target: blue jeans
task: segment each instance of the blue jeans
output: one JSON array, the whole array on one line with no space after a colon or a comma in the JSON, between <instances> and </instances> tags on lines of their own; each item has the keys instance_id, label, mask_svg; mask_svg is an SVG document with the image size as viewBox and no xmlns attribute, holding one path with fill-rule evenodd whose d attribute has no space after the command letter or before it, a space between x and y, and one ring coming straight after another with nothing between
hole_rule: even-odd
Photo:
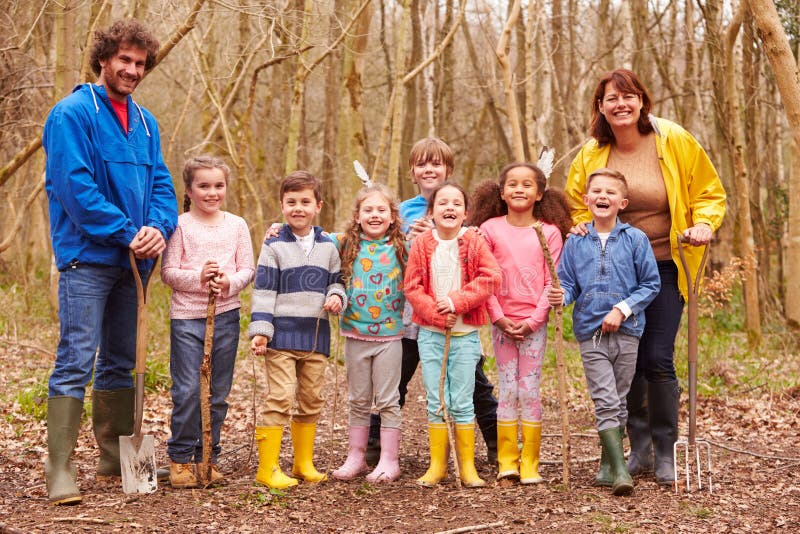
<instances>
[{"instance_id":1,"label":"blue jeans","mask_svg":"<svg viewBox=\"0 0 800 534\"><path fill-rule=\"evenodd\" d=\"M639 344L636 371L636 376L644 376L648 382L671 382L677 380L674 363L674 344L683 311L684 300L680 293L678 286L678 268L672 260L658 261L658 266L661 282L660 292L645 310L645 328Z\"/></svg>"},{"instance_id":2,"label":"blue jeans","mask_svg":"<svg viewBox=\"0 0 800 534\"><path fill-rule=\"evenodd\" d=\"M170 369L172 380L171 394L173 403L171 422L171 436L168 441L168 455L173 462L185 464L202 461L202 421L200 409L200 368L203 358L206 319L171 319L171 342ZM211 403L212 461L216 462L217 456L221 450L220 433L228 408L226 400L231 388L239 338L239 308L216 315L211 360Z\"/></svg>"},{"instance_id":3,"label":"blue jeans","mask_svg":"<svg viewBox=\"0 0 800 534\"><path fill-rule=\"evenodd\" d=\"M444 384L445 401L450 414L456 423L473 423L475 419L473 400L475 385L475 367L481 356L481 346L477 331L461 336L452 336ZM422 328L419 333L418 343L423 376L423 383L426 389L428 422L443 422L442 414L436 414L440 407L439 392L439 385L443 355L445 335Z\"/></svg>"},{"instance_id":4,"label":"blue jeans","mask_svg":"<svg viewBox=\"0 0 800 534\"><path fill-rule=\"evenodd\" d=\"M82 264L78 263L68 267L60 273L58 292L60 335L54 371L49 378L49 396L69 396L82 400L94 368L94 388L100 390L115 390L133 387L132 372L135 366L136 326L137 302L135 281L130 270L119 267ZM145 272L143 280L150 274Z\"/></svg>"}]
</instances>

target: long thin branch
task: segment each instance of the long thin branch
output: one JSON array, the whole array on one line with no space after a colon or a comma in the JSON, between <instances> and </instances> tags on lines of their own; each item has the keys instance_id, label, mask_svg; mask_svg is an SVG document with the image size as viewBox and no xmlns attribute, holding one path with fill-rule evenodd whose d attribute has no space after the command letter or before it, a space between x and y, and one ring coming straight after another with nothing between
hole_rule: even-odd
<instances>
[{"instance_id":1,"label":"long thin branch","mask_svg":"<svg viewBox=\"0 0 800 534\"><path fill-rule=\"evenodd\" d=\"M433 50L429 56L413 69L405 74L403 78L403 83L407 84L429 64L435 60L449 44L464 18L466 7L466 0L460 0L459 11L458 15L454 21L453 25L437 47Z\"/></svg>"},{"instance_id":2,"label":"long thin branch","mask_svg":"<svg viewBox=\"0 0 800 534\"><path fill-rule=\"evenodd\" d=\"M26 220L26 215L32 204L44 188L45 181L43 176L28 196L23 207L18 214L15 223L10 231L0 244L0 252L7 250L11 244L18 236L19 231Z\"/></svg>"},{"instance_id":3,"label":"long thin branch","mask_svg":"<svg viewBox=\"0 0 800 534\"><path fill-rule=\"evenodd\" d=\"M92 48L92 43L94 39L94 34L105 10L109 5L108 0L103 0L102 4L98 10L95 18L91 22L88 32L87 30L86 40L79 78L78 79L80 83L90 80L89 79L91 68L90 61Z\"/></svg>"},{"instance_id":4,"label":"long thin branch","mask_svg":"<svg viewBox=\"0 0 800 534\"><path fill-rule=\"evenodd\" d=\"M49 4L49 0L45 0L42 4L41 8L35 19L31 25L25 37L19 44L4 48L0 49L0 52L4 52L18 49L22 48L27 42L30 38L32 34L34 29L37 25L39 21Z\"/></svg>"},{"instance_id":5,"label":"long thin branch","mask_svg":"<svg viewBox=\"0 0 800 534\"><path fill-rule=\"evenodd\" d=\"M205 0L197 0L195 4L192 8L189 15L183 25L176 29L167 41L160 48L156 57L156 64L160 63L169 53L182 39L186 35L195 27L196 19Z\"/></svg>"},{"instance_id":6,"label":"long thin branch","mask_svg":"<svg viewBox=\"0 0 800 534\"><path fill-rule=\"evenodd\" d=\"M349 23L334 42L330 44L326 50L309 65L306 69L308 73L314 70L330 53L334 51L346 36L349 35L353 27L357 22L363 12L366 8L370 4L371 0L365 0L359 7L353 15Z\"/></svg>"},{"instance_id":7,"label":"long thin branch","mask_svg":"<svg viewBox=\"0 0 800 534\"><path fill-rule=\"evenodd\" d=\"M42 140L40 136L38 136L12 158L0 171L0 187L4 186L8 179L35 153L42 147Z\"/></svg>"},{"instance_id":8,"label":"long thin branch","mask_svg":"<svg viewBox=\"0 0 800 534\"><path fill-rule=\"evenodd\" d=\"M224 101L219 108L219 113L209 128L205 137L201 142L190 150L207 145L221 123L221 118L228 110L235 100L235 97L247 73L249 66L252 62L256 54L262 47L269 38L270 34L265 34L261 40L254 48L252 52L247 58L238 76L229 93L224 96Z\"/></svg>"}]
</instances>

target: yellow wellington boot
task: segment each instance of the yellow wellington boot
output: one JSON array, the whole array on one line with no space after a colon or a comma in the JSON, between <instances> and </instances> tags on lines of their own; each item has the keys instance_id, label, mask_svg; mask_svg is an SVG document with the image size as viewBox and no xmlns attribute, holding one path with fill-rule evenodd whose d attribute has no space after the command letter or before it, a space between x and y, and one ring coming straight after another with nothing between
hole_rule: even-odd
<instances>
[{"instance_id":1,"label":"yellow wellington boot","mask_svg":"<svg viewBox=\"0 0 800 534\"><path fill-rule=\"evenodd\" d=\"M485 482L479 477L474 464L474 450L475 434L474 423L456 424L456 439L457 457L459 464L461 480L465 487L481 487L485 486Z\"/></svg>"},{"instance_id":2,"label":"yellow wellington boot","mask_svg":"<svg viewBox=\"0 0 800 534\"><path fill-rule=\"evenodd\" d=\"M543 482L543 478L538 473L541 439L541 421L522 421L522 431L523 445L521 454L520 469L520 484L537 484Z\"/></svg>"},{"instance_id":3,"label":"yellow wellington boot","mask_svg":"<svg viewBox=\"0 0 800 534\"><path fill-rule=\"evenodd\" d=\"M428 426L430 450L430 465L428 470L421 478L417 479L417 484L427 487L433 487L446 477L447 473L447 466L449 451L447 431L447 426L443 423L429 423Z\"/></svg>"},{"instance_id":4,"label":"yellow wellington boot","mask_svg":"<svg viewBox=\"0 0 800 534\"><path fill-rule=\"evenodd\" d=\"M269 426L267 427L256 427L255 435L259 456L259 467L256 476L256 482L271 488L282 489L298 485L298 480L287 476L281 470L279 464L279 459L283 426Z\"/></svg>"},{"instance_id":5,"label":"yellow wellington boot","mask_svg":"<svg viewBox=\"0 0 800 534\"><path fill-rule=\"evenodd\" d=\"M292 439L294 451L294 459L292 471L293 475L301 477L305 481L311 483L315 483L327 480L327 475L317 471L313 464L314 440L316 427L316 423L303 423L292 421L291 426Z\"/></svg>"},{"instance_id":6,"label":"yellow wellington boot","mask_svg":"<svg viewBox=\"0 0 800 534\"><path fill-rule=\"evenodd\" d=\"M497 427L498 470L497 479L512 478L518 479L520 475L519 467L520 453L518 445L518 425L517 421L505 421L497 420Z\"/></svg>"}]
</instances>

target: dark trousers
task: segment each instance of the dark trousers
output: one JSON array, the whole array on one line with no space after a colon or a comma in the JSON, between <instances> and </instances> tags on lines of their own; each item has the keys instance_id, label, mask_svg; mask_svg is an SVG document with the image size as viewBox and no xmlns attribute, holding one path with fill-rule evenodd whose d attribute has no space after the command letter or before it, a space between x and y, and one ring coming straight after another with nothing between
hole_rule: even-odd
<instances>
[{"instance_id":1,"label":"dark trousers","mask_svg":"<svg viewBox=\"0 0 800 534\"><path fill-rule=\"evenodd\" d=\"M483 369L485 357L482 355L476 366L475 375L475 388L473 398L474 408L477 422L486 443L494 446L497 440L496 415L498 402L493 393L493 386L489 381ZM400 401L400 407L404 406L408 389L408 384L414 376L420 361L417 340L402 338L402 344L403 350L401 376L399 385ZM379 423L380 419L373 414L371 420L370 438L379 439Z\"/></svg>"},{"instance_id":2,"label":"dark trousers","mask_svg":"<svg viewBox=\"0 0 800 534\"><path fill-rule=\"evenodd\" d=\"M639 345L636 370L636 376L644 376L648 382L671 382L677 379L674 364L674 348L675 340L682 316L684 302L678 287L678 269L672 260L658 262L658 268L661 280L661 289L658 295L645 310L646 323Z\"/></svg>"}]
</instances>

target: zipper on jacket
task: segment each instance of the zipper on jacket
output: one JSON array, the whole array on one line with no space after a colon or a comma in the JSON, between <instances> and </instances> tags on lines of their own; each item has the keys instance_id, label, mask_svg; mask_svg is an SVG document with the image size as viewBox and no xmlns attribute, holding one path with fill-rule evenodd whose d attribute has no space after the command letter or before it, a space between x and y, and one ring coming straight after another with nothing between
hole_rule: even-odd
<instances>
[{"instance_id":1,"label":"zipper on jacket","mask_svg":"<svg viewBox=\"0 0 800 534\"><path fill-rule=\"evenodd\" d=\"M608 241L607 239L605 243L604 244L602 240L600 240L601 248L601 275L605 275L605 264L606 250L606 246Z\"/></svg>"}]
</instances>

